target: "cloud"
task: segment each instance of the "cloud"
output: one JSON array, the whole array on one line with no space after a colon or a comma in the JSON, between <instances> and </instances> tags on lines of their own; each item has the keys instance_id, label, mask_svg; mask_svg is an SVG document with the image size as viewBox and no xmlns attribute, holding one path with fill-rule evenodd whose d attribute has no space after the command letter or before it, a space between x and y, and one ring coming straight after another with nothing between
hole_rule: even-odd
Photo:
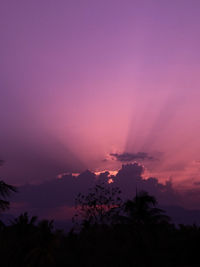
<instances>
[{"instance_id":1,"label":"cloud","mask_svg":"<svg viewBox=\"0 0 200 267\"><path fill-rule=\"evenodd\" d=\"M198 181L197 181L193 183L193 185L198 186L200 185L200 182Z\"/></svg>"},{"instance_id":2,"label":"cloud","mask_svg":"<svg viewBox=\"0 0 200 267\"><path fill-rule=\"evenodd\" d=\"M173 185L171 181L167 181L163 184L159 182L157 178L153 177L150 177L146 179L144 179L143 175L144 171L144 167L137 163L133 163L135 164L128 164L122 165L122 167L118 172L114 178L115 184L117 186L122 190L125 199L128 198L132 198L136 191L136 190L139 191L143 190L148 192L156 197L159 203L163 205L170 205L179 204L180 200L178 193L174 190Z\"/></svg>"},{"instance_id":3,"label":"cloud","mask_svg":"<svg viewBox=\"0 0 200 267\"><path fill-rule=\"evenodd\" d=\"M142 165L135 163L133 164L128 164L122 165L122 168L115 174L107 172L100 173L98 175L88 170L76 176L69 174L63 176L59 179L53 179L49 181L42 182L41 184L34 185L30 184L19 187L18 193L13 195L11 201L15 204L14 209L10 210L16 214L27 211L31 214L35 214L43 218L52 214L52 218L56 218L56 210L62 210L62 207L65 207L66 212L63 216L69 219L72 213L68 213L67 210L71 210L73 208L76 196L80 193L87 194L89 188L93 187L98 180L105 181L112 179L113 183L107 185L110 186L118 186L122 191L122 199L132 198L135 194L136 190L144 190L155 196L160 204L171 204L178 203L178 199L171 182L166 182L165 184L161 184L156 178L152 178L144 179L143 176L144 169ZM23 202L23 206L19 204Z\"/></svg>"},{"instance_id":4,"label":"cloud","mask_svg":"<svg viewBox=\"0 0 200 267\"><path fill-rule=\"evenodd\" d=\"M164 183L160 183L157 178L153 177L144 178L144 167L138 163L130 163L128 164L123 164L120 170L115 173L107 171L100 173L95 173L87 170L77 175L67 174L62 176L62 178L49 180L36 185L30 184L25 185L18 188L19 193L11 195L11 214L16 216L23 212L28 211L32 215L36 215L40 218L46 218L58 220L68 220L70 221L73 215L75 199L79 193L87 194L89 188L93 187L98 180L107 182L110 178L114 182L108 185L120 188L122 192L122 200L131 199L135 196L136 191L144 190L155 196L162 208L168 207L167 211L178 223L183 221L178 219L179 215L172 211L179 206L189 209L194 208L198 209L200 201L200 189L198 183L194 189L188 189L184 192L177 192L174 187L171 181L167 181ZM196 219L200 218L195 215L190 219L195 221ZM184 213L180 211L180 216Z\"/></svg>"},{"instance_id":5,"label":"cloud","mask_svg":"<svg viewBox=\"0 0 200 267\"><path fill-rule=\"evenodd\" d=\"M131 153L125 152L120 154L118 153L110 153L110 156L114 157L115 160L122 162L130 162L136 160L151 160L155 159L153 157L148 155L149 154L145 152Z\"/></svg>"}]
</instances>

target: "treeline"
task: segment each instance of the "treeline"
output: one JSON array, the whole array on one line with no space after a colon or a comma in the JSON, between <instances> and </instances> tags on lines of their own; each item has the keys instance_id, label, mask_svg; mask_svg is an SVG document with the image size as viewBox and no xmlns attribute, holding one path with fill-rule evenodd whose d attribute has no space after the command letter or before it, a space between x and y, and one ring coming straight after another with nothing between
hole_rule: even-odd
<instances>
[{"instance_id":1,"label":"treeline","mask_svg":"<svg viewBox=\"0 0 200 267\"><path fill-rule=\"evenodd\" d=\"M195 225L188 226L184 225L175 226L165 212L157 207L157 200L146 192L135 192L133 199L127 200L122 200L120 190L112 185L104 183L98 183L95 187L90 190L87 195L79 194L76 199L76 214L73 219L74 226L69 233L65 233L61 230L54 230L53 225L53 221L44 220L39 222L36 217L29 217L27 213L22 214L7 226L1 223L0 232L0 259L2 267L55 266L105 267L116 266L114 267L134 266L138 267L155 266L163 267L176 266L200 266L200 258L199 254L200 246L200 227ZM16 190L11 187L10 190Z\"/></svg>"}]
</instances>

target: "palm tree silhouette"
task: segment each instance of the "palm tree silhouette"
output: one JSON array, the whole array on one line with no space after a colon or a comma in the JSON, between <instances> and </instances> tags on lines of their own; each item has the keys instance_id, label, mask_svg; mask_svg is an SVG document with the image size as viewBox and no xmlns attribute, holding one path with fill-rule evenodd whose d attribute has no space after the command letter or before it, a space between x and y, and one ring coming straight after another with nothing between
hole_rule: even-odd
<instances>
[{"instance_id":1,"label":"palm tree silhouette","mask_svg":"<svg viewBox=\"0 0 200 267\"><path fill-rule=\"evenodd\" d=\"M166 215L164 215L164 211L163 210L156 207L157 203L157 201L155 197L150 195L146 192L144 191L140 191L142 192L137 193L133 200L129 200L124 203L124 210L127 215L126 220L133 223L142 224L157 224L163 222L169 222L170 218Z\"/></svg>"},{"instance_id":2,"label":"palm tree silhouette","mask_svg":"<svg viewBox=\"0 0 200 267\"><path fill-rule=\"evenodd\" d=\"M22 214L17 218L16 218L12 221L12 225L27 225L34 226L37 220L37 216L32 216L29 220L29 216L27 212L26 212Z\"/></svg>"},{"instance_id":3,"label":"palm tree silhouette","mask_svg":"<svg viewBox=\"0 0 200 267\"><path fill-rule=\"evenodd\" d=\"M16 187L13 186L5 183L5 182L1 180L0 183L0 197L1 195L0 204L0 210L3 211L4 211L9 208L10 203L6 199L6 197L11 196L9 195L13 192L17 192L17 191Z\"/></svg>"},{"instance_id":4,"label":"palm tree silhouette","mask_svg":"<svg viewBox=\"0 0 200 267\"><path fill-rule=\"evenodd\" d=\"M16 187L8 184L1 180L0 181L0 197L1 195L0 202L0 211L4 211L9 208L9 204L11 203L5 199L13 192L17 192L17 191ZM5 162L2 160L0 160L0 166Z\"/></svg>"}]
</instances>

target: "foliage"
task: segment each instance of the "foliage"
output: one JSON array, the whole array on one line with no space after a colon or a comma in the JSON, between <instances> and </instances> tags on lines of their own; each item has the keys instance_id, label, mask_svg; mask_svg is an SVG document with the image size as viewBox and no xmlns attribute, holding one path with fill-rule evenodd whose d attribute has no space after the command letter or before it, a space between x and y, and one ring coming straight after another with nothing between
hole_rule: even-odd
<instances>
[{"instance_id":1,"label":"foliage","mask_svg":"<svg viewBox=\"0 0 200 267\"><path fill-rule=\"evenodd\" d=\"M7 197L9 197L12 192L17 192L17 188L14 186L8 184L1 180L0 181L0 209L1 211L5 211L5 210L9 209L9 204L10 206L9 200L8 202ZM5 162L2 160L0 160L0 166Z\"/></svg>"},{"instance_id":2,"label":"foliage","mask_svg":"<svg viewBox=\"0 0 200 267\"><path fill-rule=\"evenodd\" d=\"M127 200L123 204L119 196L120 192L118 188L102 183L98 183L87 195L79 194L77 202L82 222L88 222L88 227L83 226L81 231L76 233L73 230L68 233L53 230L53 221L44 220L39 222L36 216L30 217L26 211L17 218L13 220L11 224L0 228L0 244L1 266L6 267L46 267L67 266L74 267L78 266L83 267L109 267L124 267L128 266L139 267L167 267L200 266L199 250L200 244L200 227L197 225L180 225L177 227L169 223L169 218L165 215L163 210L157 208L157 200L146 192L140 192L131 200Z\"/></svg>"},{"instance_id":3,"label":"foliage","mask_svg":"<svg viewBox=\"0 0 200 267\"><path fill-rule=\"evenodd\" d=\"M104 224L111 223L113 216L113 211L115 207L119 207L121 204L120 192L119 188L115 187L111 184L107 184L106 182L100 182L95 185L95 187L90 189L88 194L86 195L79 193L75 201L76 214L74 218L76 222L81 220L83 225L91 225Z\"/></svg>"},{"instance_id":4,"label":"foliage","mask_svg":"<svg viewBox=\"0 0 200 267\"><path fill-rule=\"evenodd\" d=\"M165 215L163 210L156 207L157 203L155 197L150 195L146 192L142 191L134 197L133 200L129 200L124 203L124 210L128 217L126 217L127 221L134 223L143 224L145 224L156 223L156 224L164 222L169 222L170 218L166 215Z\"/></svg>"}]
</instances>

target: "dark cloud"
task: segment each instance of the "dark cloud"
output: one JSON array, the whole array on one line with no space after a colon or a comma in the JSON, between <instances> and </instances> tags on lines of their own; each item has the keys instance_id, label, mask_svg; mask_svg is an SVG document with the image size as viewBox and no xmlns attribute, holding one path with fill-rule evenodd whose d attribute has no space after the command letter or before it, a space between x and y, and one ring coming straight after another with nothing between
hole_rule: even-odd
<instances>
[{"instance_id":1,"label":"dark cloud","mask_svg":"<svg viewBox=\"0 0 200 267\"><path fill-rule=\"evenodd\" d=\"M148 155L149 154L145 152L131 153L125 152L120 154L118 153L112 153L109 155L115 158L115 160L122 162L130 162L136 160L151 160L155 159L153 157Z\"/></svg>"},{"instance_id":2,"label":"dark cloud","mask_svg":"<svg viewBox=\"0 0 200 267\"><path fill-rule=\"evenodd\" d=\"M169 181L165 182L165 184L160 183L157 178L153 177L148 177L150 178L144 179L142 176L144 169L140 164L136 163L132 164L128 164L122 165L122 168L120 169L115 177L115 183L122 191L124 195L124 198L132 198L136 191L144 190L155 196L158 200L158 202L164 205L166 205L179 204L179 197L177 193L175 191L171 182Z\"/></svg>"},{"instance_id":3,"label":"dark cloud","mask_svg":"<svg viewBox=\"0 0 200 267\"><path fill-rule=\"evenodd\" d=\"M186 214L191 215L190 222L195 222L200 219L200 211L189 212L180 207L188 208L199 209L200 197L200 190L198 186L185 192L179 193L175 190L171 181L166 181L164 184L159 182L157 178L151 177L144 179L143 176L144 170L143 166L137 163L131 164L124 164L116 175L110 175L109 171L103 172L98 175L88 170L76 176L69 174L63 175L61 179L54 179L35 185L25 185L18 188L18 193L12 195L11 213L16 216L23 212L27 211L33 215L37 215L41 218L51 218L57 220L61 217L63 221L70 220L73 215L75 199L79 192L80 193L87 194L89 188L93 187L98 180L107 182L111 178L113 182L107 186L116 186L120 188L122 192L121 196L123 200L134 198L136 191L144 190L155 196L159 203L168 213L173 218L174 222L189 222L184 217Z\"/></svg>"},{"instance_id":4,"label":"dark cloud","mask_svg":"<svg viewBox=\"0 0 200 267\"><path fill-rule=\"evenodd\" d=\"M80 192L86 194L89 188L93 187L98 180L105 181L111 179L115 181L107 186L118 186L122 191L122 199L132 198L135 194L136 190L144 190L155 196L161 204L170 204L178 203L178 199L176 193L173 188L171 183L169 182L162 184L155 178L144 179L142 176L144 170L142 166L136 163L133 164L129 164L123 165L116 175L112 175L108 172L104 172L97 176L92 172L88 170L76 176L69 174L63 176L62 179L55 179L36 185L24 185L19 188L19 193L13 195L12 202L15 202L15 207L20 207L14 211L23 212L27 210L33 214L37 214L39 216L45 216L45 214L52 214L53 217L56 210L63 210L63 207L73 208L76 196Z\"/></svg>"}]
</instances>

